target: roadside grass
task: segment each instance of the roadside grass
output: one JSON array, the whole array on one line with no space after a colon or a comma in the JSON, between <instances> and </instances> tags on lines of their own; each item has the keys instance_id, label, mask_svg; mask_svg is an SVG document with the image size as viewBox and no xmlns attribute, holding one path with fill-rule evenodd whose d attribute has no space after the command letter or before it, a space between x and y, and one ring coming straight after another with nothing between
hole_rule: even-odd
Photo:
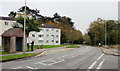
<instances>
[{"instance_id":1,"label":"roadside grass","mask_svg":"<svg viewBox=\"0 0 120 71\"><path fill-rule=\"evenodd\" d=\"M53 48L66 46L67 45L42 45L44 46L38 45L34 45L34 49L39 49L37 48L42 47L42 49L49 48Z\"/></svg>"},{"instance_id":2,"label":"roadside grass","mask_svg":"<svg viewBox=\"0 0 120 71\"><path fill-rule=\"evenodd\" d=\"M12 53L6 52L0 52L0 54L10 54Z\"/></svg>"},{"instance_id":3,"label":"roadside grass","mask_svg":"<svg viewBox=\"0 0 120 71\"><path fill-rule=\"evenodd\" d=\"M81 46L76 45L71 45L66 47L67 48L77 48Z\"/></svg>"},{"instance_id":4,"label":"roadside grass","mask_svg":"<svg viewBox=\"0 0 120 71\"><path fill-rule=\"evenodd\" d=\"M32 56L37 55L34 53L26 53L24 54L13 55L1 56L0 57L0 61L2 61L13 60L22 58Z\"/></svg>"}]
</instances>

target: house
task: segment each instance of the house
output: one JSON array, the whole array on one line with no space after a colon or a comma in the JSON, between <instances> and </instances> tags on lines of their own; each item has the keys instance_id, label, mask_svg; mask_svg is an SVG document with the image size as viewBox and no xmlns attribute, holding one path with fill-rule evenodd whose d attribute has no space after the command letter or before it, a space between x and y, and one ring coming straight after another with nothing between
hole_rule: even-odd
<instances>
[{"instance_id":1,"label":"house","mask_svg":"<svg viewBox=\"0 0 120 71\"><path fill-rule=\"evenodd\" d=\"M40 32L31 31L29 34L29 39L32 41L34 41L34 44L37 45L60 45L61 40L60 42L61 36L61 29L58 28L51 24L41 24L40 27Z\"/></svg>"},{"instance_id":2,"label":"house","mask_svg":"<svg viewBox=\"0 0 120 71\"><path fill-rule=\"evenodd\" d=\"M8 17L0 17L0 47L2 44L2 40L1 36L2 34L3 33L7 30L11 28L12 28L12 25L17 22L12 18Z\"/></svg>"},{"instance_id":3,"label":"house","mask_svg":"<svg viewBox=\"0 0 120 71\"><path fill-rule=\"evenodd\" d=\"M22 29L18 28L11 28L6 31L1 35L2 37L2 46L4 50L4 52L10 52L23 51L27 50L28 49L24 48L24 44L23 39L24 41L23 36L24 38L24 33Z\"/></svg>"}]
</instances>

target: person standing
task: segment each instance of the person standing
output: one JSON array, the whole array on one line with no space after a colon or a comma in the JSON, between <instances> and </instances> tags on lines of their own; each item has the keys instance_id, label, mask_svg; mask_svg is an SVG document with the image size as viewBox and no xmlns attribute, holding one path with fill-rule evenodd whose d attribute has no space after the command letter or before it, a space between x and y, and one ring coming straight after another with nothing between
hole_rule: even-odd
<instances>
[{"instance_id":1,"label":"person standing","mask_svg":"<svg viewBox=\"0 0 120 71\"><path fill-rule=\"evenodd\" d=\"M27 49L29 52L30 45L30 41L28 36L27 38Z\"/></svg>"},{"instance_id":2,"label":"person standing","mask_svg":"<svg viewBox=\"0 0 120 71\"><path fill-rule=\"evenodd\" d=\"M33 51L34 41L32 41L31 44L31 51Z\"/></svg>"}]
</instances>

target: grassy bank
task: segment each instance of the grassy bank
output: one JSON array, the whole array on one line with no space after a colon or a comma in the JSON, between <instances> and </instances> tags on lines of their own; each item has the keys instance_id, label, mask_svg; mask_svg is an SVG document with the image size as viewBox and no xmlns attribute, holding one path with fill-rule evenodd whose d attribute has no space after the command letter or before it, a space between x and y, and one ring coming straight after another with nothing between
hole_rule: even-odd
<instances>
[{"instance_id":1,"label":"grassy bank","mask_svg":"<svg viewBox=\"0 0 120 71\"><path fill-rule=\"evenodd\" d=\"M12 53L6 52L0 52L0 54L10 54Z\"/></svg>"},{"instance_id":2,"label":"grassy bank","mask_svg":"<svg viewBox=\"0 0 120 71\"><path fill-rule=\"evenodd\" d=\"M53 48L66 46L67 45L43 45L42 48L44 49L49 48ZM34 45L34 49L36 49L40 47L42 45Z\"/></svg>"},{"instance_id":3,"label":"grassy bank","mask_svg":"<svg viewBox=\"0 0 120 71\"><path fill-rule=\"evenodd\" d=\"M2 61L13 60L22 58L32 56L37 54L33 53L26 53L24 54L13 55L1 56L0 57L0 61Z\"/></svg>"},{"instance_id":4,"label":"grassy bank","mask_svg":"<svg viewBox=\"0 0 120 71\"><path fill-rule=\"evenodd\" d=\"M81 46L76 45L71 45L65 48L77 48Z\"/></svg>"}]
</instances>

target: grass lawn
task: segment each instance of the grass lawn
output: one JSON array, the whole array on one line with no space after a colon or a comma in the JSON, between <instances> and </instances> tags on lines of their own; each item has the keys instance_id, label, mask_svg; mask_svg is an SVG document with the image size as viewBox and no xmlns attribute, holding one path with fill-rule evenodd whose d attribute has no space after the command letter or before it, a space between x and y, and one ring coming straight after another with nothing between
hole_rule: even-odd
<instances>
[{"instance_id":1,"label":"grass lawn","mask_svg":"<svg viewBox=\"0 0 120 71\"><path fill-rule=\"evenodd\" d=\"M43 49L46 48L53 48L66 46L67 45L53 45L55 46L51 45L43 45L42 49L43 47ZM34 45L34 49L36 49L41 45Z\"/></svg>"},{"instance_id":2,"label":"grass lawn","mask_svg":"<svg viewBox=\"0 0 120 71\"><path fill-rule=\"evenodd\" d=\"M71 45L65 48L77 48L81 46L76 45Z\"/></svg>"},{"instance_id":3,"label":"grass lawn","mask_svg":"<svg viewBox=\"0 0 120 71\"><path fill-rule=\"evenodd\" d=\"M22 58L32 56L37 54L34 53L27 53L23 54L13 55L4 56L0 56L0 61L10 60Z\"/></svg>"},{"instance_id":4,"label":"grass lawn","mask_svg":"<svg viewBox=\"0 0 120 71\"><path fill-rule=\"evenodd\" d=\"M10 54L12 53L6 52L0 52L0 54Z\"/></svg>"}]
</instances>

